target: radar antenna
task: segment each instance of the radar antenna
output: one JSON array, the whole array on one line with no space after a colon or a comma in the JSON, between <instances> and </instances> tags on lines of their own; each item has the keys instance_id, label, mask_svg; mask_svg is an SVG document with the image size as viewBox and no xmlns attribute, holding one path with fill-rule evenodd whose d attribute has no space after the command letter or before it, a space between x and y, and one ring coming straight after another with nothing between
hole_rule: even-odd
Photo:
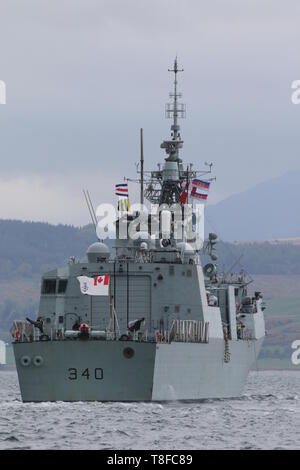
<instances>
[{"instance_id":1,"label":"radar antenna","mask_svg":"<svg viewBox=\"0 0 300 470\"><path fill-rule=\"evenodd\" d=\"M179 102L178 99L182 97L182 94L177 92L177 73L185 70L178 68L177 58L176 56L174 63L173 69L168 69L168 71L174 73L174 92L169 94L169 97L173 99L172 103L167 103L165 108L166 118L173 118L173 123L171 127L171 140L166 140L161 144L161 148L164 148L168 156L166 160L169 161L180 161L178 153L179 148L182 148L183 144L180 133L180 127L178 123L178 118L184 118L186 114L185 104Z\"/></svg>"},{"instance_id":2,"label":"radar antenna","mask_svg":"<svg viewBox=\"0 0 300 470\"><path fill-rule=\"evenodd\" d=\"M169 95L171 102L167 103L165 109L166 117L173 119L171 127L171 136L167 139L163 141L160 147L165 149L167 156L163 165L158 164L158 170L154 171L144 171L143 131L141 130L140 140L141 144L140 161L136 166L138 178L124 178L128 181L135 182L140 184L140 200L142 204L145 198L151 203L156 205L165 204L171 205L175 203L181 203L181 195L184 188L188 188L190 180L199 176L201 177L211 175L212 171L212 163L205 162L206 169L202 170L198 170L194 169L191 163L185 170L182 161L179 157L179 151L183 146L183 141L180 132L180 127L178 123L178 118L184 118L186 114L186 106L178 100L183 96L178 91L178 79L177 74L185 70L178 67L177 57L175 57L173 68L167 70L174 73L174 86L173 90ZM210 177L210 182L214 179Z\"/></svg>"}]
</instances>

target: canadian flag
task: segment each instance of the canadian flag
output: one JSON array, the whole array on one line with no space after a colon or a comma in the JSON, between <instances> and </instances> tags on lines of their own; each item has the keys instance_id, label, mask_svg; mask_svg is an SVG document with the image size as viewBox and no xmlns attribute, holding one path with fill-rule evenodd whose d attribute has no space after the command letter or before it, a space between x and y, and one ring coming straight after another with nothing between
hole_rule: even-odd
<instances>
[{"instance_id":1,"label":"canadian flag","mask_svg":"<svg viewBox=\"0 0 300 470\"><path fill-rule=\"evenodd\" d=\"M104 296L109 294L109 287L110 275L106 274L105 275L90 277L85 276L81 276L77 277L80 284L81 293L89 295L100 295Z\"/></svg>"}]
</instances>

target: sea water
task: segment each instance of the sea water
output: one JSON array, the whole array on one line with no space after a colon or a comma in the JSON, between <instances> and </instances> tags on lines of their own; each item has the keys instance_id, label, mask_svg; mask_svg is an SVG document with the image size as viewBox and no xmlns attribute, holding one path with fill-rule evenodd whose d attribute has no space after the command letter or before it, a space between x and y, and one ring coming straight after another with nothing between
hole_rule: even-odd
<instances>
[{"instance_id":1,"label":"sea water","mask_svg":"<svg viewBox=\"0 0 300 470\"><path fill-rule=\"evenodd\" d=\"M20 395L16 371L0 371L0 449L167 449L300 449L300 373L296 371L267 371L251 372L242 397L233 399L204 400L199 402L138 403L115 403L85 402L67 403L62 402L48 403L22 403Z\"/></svg>"}]
</instances>

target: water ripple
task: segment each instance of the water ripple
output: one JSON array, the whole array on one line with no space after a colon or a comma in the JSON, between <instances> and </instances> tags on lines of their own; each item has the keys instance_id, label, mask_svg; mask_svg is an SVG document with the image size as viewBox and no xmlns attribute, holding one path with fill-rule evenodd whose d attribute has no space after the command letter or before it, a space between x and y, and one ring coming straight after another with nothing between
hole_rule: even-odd
<instances>
[{"instance_id":1,"label":"water ripple","mask_svg":"<svg viewBox=\"0 0 300 470\"><path fill-rule=\"evenodd\" d=\"M9 371L0 371L0 449L162 449L300 449L298 434L300 423L300 402L299 398L300 374L296 372L251 372L243 396L233 399L203 400L199 402L137 403L108 403L88 402L66 403L62 402L50 403L21 403L16 373Z\"/></svg>"}]
</instances>

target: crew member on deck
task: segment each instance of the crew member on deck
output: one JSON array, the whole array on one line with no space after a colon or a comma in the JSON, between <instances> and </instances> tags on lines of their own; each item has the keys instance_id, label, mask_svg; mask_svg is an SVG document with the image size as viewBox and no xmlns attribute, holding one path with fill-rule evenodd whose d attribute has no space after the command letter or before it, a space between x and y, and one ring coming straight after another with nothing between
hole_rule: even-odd
<instances>
[{"instance_id":1,"label":"crew member on deck","mask_svg":"<svg viewBox=\"0 0 300 470\"><path fill-rule=\"evenodd\" d=\"M72 328L73 331L79 331L80 327L80 323L78 319L77 319L73 325Z\"/></svg>"}]
</instances>

